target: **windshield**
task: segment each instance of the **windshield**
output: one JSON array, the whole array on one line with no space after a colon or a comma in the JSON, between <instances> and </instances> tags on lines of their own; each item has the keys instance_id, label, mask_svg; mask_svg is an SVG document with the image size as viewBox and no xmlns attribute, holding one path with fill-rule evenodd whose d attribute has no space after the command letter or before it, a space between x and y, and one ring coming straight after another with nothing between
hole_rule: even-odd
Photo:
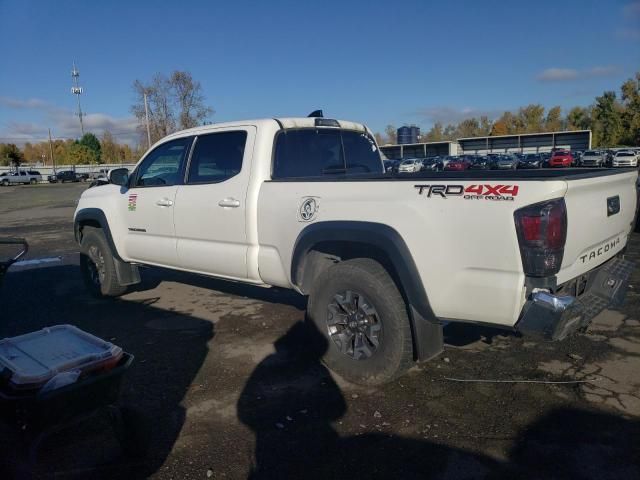
<instances>
[{"instance_id":1,"label":"windshield","mask_svg":"<svg viewBox=\"0 0 640 480\"><path fill-rule=\"evenodd\" d=\"M584 154L584 156L596 156L600 155L599 152L595 151L586 151Z\"/></svg>"}]
</instances>

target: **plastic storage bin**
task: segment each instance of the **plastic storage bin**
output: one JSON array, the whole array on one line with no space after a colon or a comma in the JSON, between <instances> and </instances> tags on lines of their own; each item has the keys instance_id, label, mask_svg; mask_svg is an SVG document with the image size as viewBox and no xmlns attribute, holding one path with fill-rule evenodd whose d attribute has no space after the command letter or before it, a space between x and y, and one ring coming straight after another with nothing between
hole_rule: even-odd
<instances>
[{"instance_id":1,"label":"plastic storage bin","mask_svg":"<svg viewBox=\"0 0 640 480\"><path fill-rule=\"evenodd\" d=\"M7 390L19 391L40 389L57 376L74 372L78 378L95 370L109 370L118 363L123 354L122 348L70 325L57 325L23 335L0 340L0 384Z\"/></svg>"}]
</instances>

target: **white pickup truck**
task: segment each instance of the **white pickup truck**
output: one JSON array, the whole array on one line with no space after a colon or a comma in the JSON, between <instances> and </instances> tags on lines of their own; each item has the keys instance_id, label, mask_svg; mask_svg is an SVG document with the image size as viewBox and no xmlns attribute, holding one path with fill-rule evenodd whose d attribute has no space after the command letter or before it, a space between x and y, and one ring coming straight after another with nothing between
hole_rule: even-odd
<instances>
[{"instance_id":1,"label":"white pickup truck","mask_svg":"<svg viewBox=\"0 0 640 480\"><path fill-rule=\"evenodd\" d=\"M637 207L636 170L575 169L445 172L422 172L418 174L384 174L379 150L369 130L361 124L324 118L280 118L216 124L175 133L161 140L147 152L130 175L125 168L110 171L108 184L84 191L75 214L75 234L81 250L81 267L87 285L95 295L116 296L140 280L138 265L154 265L258 285L290 288L308 296L308 317L328 340L324 362L351 381L367 384L385 383L403 373L413 361L429 359L443 350L442 326L447 322L469 322L505 328L558 340L583 327L602 309L622 303L632 265L623 255L635 219Z\"/></svg>"}]
</instances>

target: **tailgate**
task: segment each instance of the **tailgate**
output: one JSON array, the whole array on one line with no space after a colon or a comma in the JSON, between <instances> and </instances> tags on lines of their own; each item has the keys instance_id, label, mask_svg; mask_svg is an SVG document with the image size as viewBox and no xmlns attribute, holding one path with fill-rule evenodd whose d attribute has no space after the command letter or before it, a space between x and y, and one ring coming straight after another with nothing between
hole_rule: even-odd
<instances>
[{"instance_id":1,"label":"tailgate","mask_svg":"<svg viewBox=\"0 0 640 480\"><path fill-rule=\"evenodd\" d=\"M637 198L636 184L638 175L636 170L596 176L584 179L568 179L565 197L568 222L567 237L561 269L557 276L558 283L563 283L585 273L613 257L625 247L635 217Z\"/></svg>"}]
</instances>

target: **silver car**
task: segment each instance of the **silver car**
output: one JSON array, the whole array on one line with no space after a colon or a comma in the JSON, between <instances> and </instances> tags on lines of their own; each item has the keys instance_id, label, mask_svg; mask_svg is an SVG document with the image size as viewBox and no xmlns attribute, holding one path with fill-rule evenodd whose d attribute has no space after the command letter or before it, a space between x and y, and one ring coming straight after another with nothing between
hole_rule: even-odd
<instances>
[{"instance_id":1,"label":"silver car","mask_svg":"<svg viewBox=\"0 0 640 480\"><path fill-rule=\"evenodd\" d=\"M399 173L408 173L419 172L422 167L422 159L416 158L412 158L410 159L406 159L402 161L398 169Z\"/></svg>"},{"instance_id":2,"label":"silver car","mask_svg":"<svg viewBox=\"0 0 640 480\"><path fill-rule=\"evenodd\" d=\"M579 163L581 166L588 167L601 167L605 165L606 158L604 153L600 151L596 150L586 150L582 156Z\"/></svg>"}]
</instances>

